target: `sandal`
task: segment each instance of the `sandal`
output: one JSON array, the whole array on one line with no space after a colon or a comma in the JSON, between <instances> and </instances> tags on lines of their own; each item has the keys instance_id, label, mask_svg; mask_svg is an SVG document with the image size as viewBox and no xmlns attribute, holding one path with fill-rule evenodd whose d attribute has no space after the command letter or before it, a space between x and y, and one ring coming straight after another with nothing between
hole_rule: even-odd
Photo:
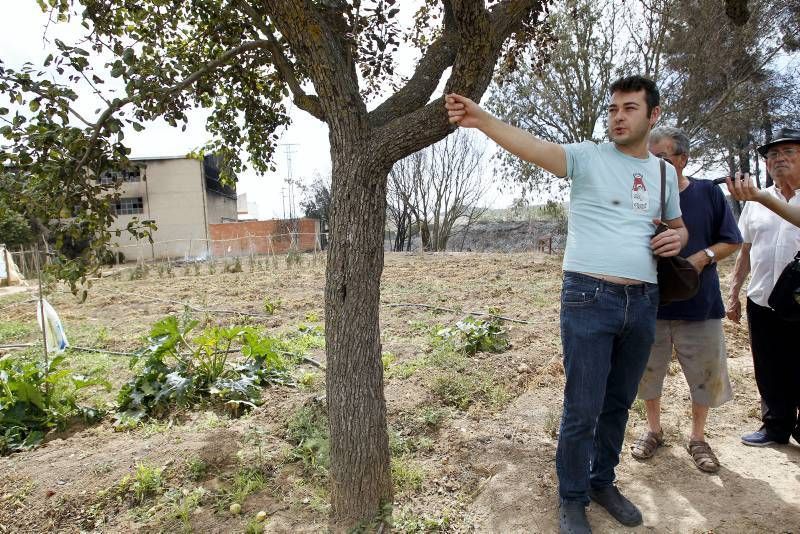
<instances>
[{"instance_id":1,"label":"sandal","mask_svg":"<svg viewBox=\"0 0 800 534\"><path fill-rule=\"evenodd\" d=\"M650 431L642 433L639 438L637 438L631 446L631 453L633 457L639 460L644 460L652 457L658 447L664 444L663 435L663 429L657 433Z\"/></svg>"},{"instance_id":2,"label":"sandal","mask_svg":"<svg viewBox=\"0 0 800 534\"><path fill-rule=\"evenodd\" d=\"M701 471L709 473L714 473L718 471L720 467L720 463L707 442L703 441L690 441L687 447L688 452L691 454L695 464Z\"/></svg>"}]
</instances>

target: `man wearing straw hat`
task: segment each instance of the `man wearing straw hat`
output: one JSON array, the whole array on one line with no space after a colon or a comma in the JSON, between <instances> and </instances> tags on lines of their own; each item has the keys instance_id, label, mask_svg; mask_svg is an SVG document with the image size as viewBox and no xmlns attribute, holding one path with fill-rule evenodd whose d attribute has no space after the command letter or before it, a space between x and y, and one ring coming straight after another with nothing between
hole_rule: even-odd
<instances>
[{"instance_id":1,"label":"man wearing straw hat","mask_svg":"<svg viewBox=\"0 0 800 534\"><path fill-rule=\"evenodd\" d=\"M738 324L742 313L739 293L748 273L751 277L747 290L746 309L756 382L761 396L762 425L758 430L741 436L742 444L760 447L775 444L787 444L791 435L800 444L800 422L797 417L800 406L800 358L796 331L799 324L783 320L768 304L768 299L780 274L800 249L800 227L778 215L776 211L788 216L800 210L800 130L784 128L774 140L758 148L758 152L766 159L766 166L775 183L761 192L751 194L756 201L747 203L740 218L739 225L744 241L734 268L726 316ZM733 194L743 196L746 189L753 189L733 182L729 179L726 184ZM749 176L737 173L734 182L742 179L749 183Z\"/></svg>"}]
</instances>

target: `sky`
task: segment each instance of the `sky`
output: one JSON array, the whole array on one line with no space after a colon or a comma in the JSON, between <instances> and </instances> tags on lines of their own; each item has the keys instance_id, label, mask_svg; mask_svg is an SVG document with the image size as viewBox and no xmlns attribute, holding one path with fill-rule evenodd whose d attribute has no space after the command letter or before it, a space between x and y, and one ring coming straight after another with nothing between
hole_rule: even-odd
<instances>
[{"instance_id":1,"label":"sky","mask_svg":"<svg viewBox=\"0 0 800 534\"><path fill-rule=\"evenodd\" d=\"M237 192L247 194L248 202L256 202L258 219L281 218L289 213L289 189L285 180L290 176L296 181L310 183L316 175L330 175L330 158L327 126L287 101L292 124L282 132L275 158L276 172L261 176L250 170L239 175ZM51 25L47 30L47 43L43 38L47 17L41 11L34 0L2 0L5 19L0 37L0 55L8 68L17 68L27 61L39 66L46 56L55 49L52 39L59 38L68 44L76 44L82 35L82 28L77 20ZM185 133L159 120L145 124L145 130L139 133L128 127L124 132L126 145L132 150L131 157L150 157L183 155L202 146L209 139L204 124L208 111L193 110L188 113L189 119ZM509 206L516 193L515 189L499 190L490 176L492 168L488 160L494 149L490 143L486 162L487 183L492 184L483 202L493 208ZM94 111L103 104L85 87L77 87L80 97L76 107L85 116L96 116ZM417 56L413 49L401 49L398 54L397 70L400 75L411 75ZM293 187L296 213L300 213L299 203L303 197L297 186ZM102 65L103 61L92 60L93 64ZM378 104L377 100L370 104L370 109Z\"/></svg>"}]
</instances>

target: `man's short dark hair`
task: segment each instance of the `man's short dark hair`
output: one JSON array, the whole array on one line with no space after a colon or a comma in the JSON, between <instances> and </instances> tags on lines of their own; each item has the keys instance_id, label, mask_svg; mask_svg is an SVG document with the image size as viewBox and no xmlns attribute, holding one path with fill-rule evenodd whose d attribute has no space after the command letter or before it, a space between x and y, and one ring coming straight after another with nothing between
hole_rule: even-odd
<instances>
[{"instance_id":1,"label":"man's short dark hair","mask_svg":"<svg viewBox=\"0 0 800 534\"><path fill-rule=\"evenodd\" d=\"M612 95L617 92L629 93L638 92L644 89L648 118L651 114L653 109L660 104L660 96L659 91L654 81L646 77L639 75L634 75L618 79L612 83L609 89L609 94Z\"/></svg>"}]
</instances>

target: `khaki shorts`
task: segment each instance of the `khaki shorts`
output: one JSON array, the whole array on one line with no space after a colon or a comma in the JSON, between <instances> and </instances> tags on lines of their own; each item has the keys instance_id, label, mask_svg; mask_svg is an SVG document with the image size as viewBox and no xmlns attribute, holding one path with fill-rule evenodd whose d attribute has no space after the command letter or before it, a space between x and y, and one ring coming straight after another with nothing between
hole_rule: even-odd
<instances>
[{"instance_id":1,"label":"khaki shorts","mask_svg":"<svg viewBox=\"0 0 800 534\"><path fill-rule=\"evenodd\" d=\"M718 407L732 398L732 391L727 368L727 357L721 319L711 319L703 321L657 320L655 339L645 372L639 384L638 397L647 400L661 397L664 379L673 355L673 347L690 388L692 401L701 406Z\"/></svg>"}]
</instances>

